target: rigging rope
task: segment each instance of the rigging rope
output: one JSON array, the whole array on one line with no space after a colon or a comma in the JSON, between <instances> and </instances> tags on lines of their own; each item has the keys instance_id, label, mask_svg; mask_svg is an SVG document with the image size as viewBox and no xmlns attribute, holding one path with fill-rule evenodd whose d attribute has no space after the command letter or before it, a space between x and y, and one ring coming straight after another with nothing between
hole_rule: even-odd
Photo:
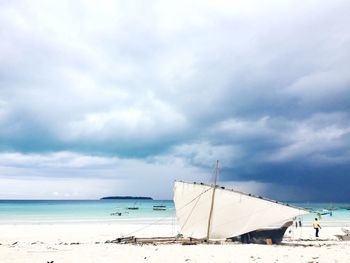
<instances>
[{"instance_id":1,"label":"rigging rope","mask_svg":"<svg viewBox=\"0 0 350 263\"><path fill-rule=\"evenodd\" d=\"M199 201L200 197L207 192L212 189L211 185L210 187L199 194L191 200L181 207L177 209L176 213L177 213L186 207L193 202L196 201L196 203L192 209L185 223L186 224L189 218L192 214ZM166 219L169 219L166 217L164 217L150 223L145 226L141 227L141 228L134 231L128 234L127 236L129 236L136 233L141 231L153 225ZM212 176L215 176L215 167L214 167L212 172ZM175 223L175 219L174 217L173 224L173 231L174 233Z\"/></svg>"},{"instance_id":2,"label":"rigging rope","mask_svg":"<svg viewBox=\"0 0 350 263\"><path fill-rule=\"evenodd\" d=\"M148 224L134 231L127 234L126 236L130 236L141 231L150 227L153 225L166 219L168 219L168 217L163 217ZM198 195L187 203L177 210L178 211L182 210L184 208L196 200L197 200L196 204L195 205L192 209L191 213L192 213L201 196L205 193L212 189L212 187L209 187L209 188L205 190ZM174 224L175 225L175 221ZM175 228L175 226L173 227Z\"/></svg>"},{"instance_id":3,"label":"rigging rope","mask_svg":"<svg viewBox=\"0 0 350 263\"><path fill-rule=\"evenodd\" d=\"M126 236L130 236L147 228L153 225L166 219L168 219L164 217L152 222L151 223L140 228L134 231L127 234Z\"/></svg>"}]
</instances>

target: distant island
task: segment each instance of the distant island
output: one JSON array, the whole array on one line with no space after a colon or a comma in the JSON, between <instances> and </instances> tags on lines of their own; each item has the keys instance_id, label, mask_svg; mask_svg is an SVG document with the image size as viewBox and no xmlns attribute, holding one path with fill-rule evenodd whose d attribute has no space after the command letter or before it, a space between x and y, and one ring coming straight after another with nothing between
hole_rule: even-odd
<instances>
[{"instance_id":1,"label":"distant island","mask_svg":"<svg viewBox=\"0 0 350 263\"><path fill-rule=\"evenodd\" d=\"M146 200L152 200L154 199L150 197L134 196L110 196L106 197L103 197L99 200L112 199L117 199L121 200L120 199L124 200L129 199Z\"/></svg>"}]
</instances>

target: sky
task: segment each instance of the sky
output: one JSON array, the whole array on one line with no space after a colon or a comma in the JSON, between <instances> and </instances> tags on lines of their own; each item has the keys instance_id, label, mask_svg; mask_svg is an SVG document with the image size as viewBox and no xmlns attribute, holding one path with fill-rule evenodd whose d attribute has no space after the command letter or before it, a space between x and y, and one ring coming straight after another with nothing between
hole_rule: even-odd
<instances>
[{"instance_id":1,"label":"sky","mask_svg":"<svg viewBox=\"0 0 350 263\"><path fill-rule=\"evenodd\" d=\"M187 0L131 1L62 0L58 1L5 1L0 1L0 199L94 199L110 195L134 195L151 196L158 199L172 199L174 180L212 182L215 161L219 160L220 169L219 184L240 190L280 200L338 202L350 202L350 15L350 2L345 0L285 1L274 0L194 1Z\"/></svg>"}]
</instances>

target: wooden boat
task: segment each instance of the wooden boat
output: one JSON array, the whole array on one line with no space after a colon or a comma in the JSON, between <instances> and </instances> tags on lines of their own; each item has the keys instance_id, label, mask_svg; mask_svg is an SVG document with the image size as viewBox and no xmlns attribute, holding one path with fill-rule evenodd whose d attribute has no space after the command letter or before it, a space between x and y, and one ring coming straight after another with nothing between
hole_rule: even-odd
<instances>
[{"instance_id":1,"label":"wooden boat","mask_svg":"<svg viewBox=\"0 0 350 263\"><path fill-rule=\"evenodd\" d=\"M120 212L115 212L110 214L112 216L120 216L123 214Z\"/></svg>"},{"instance_id":2,"label":"wooden boat","mask_svg":"<svg viewBox=\"0 0 350 263\"><path fill-rule=\"evenodd\" d=\"M322 209L320 210L315 210L314 213L317 213L319 215L328 215L332 216L333 213L331 213L333 212L327 209Z\"/></svg>"},{"instance_id":3,"label":"wooden boat","mask_svg":"<svg viewBox=\"0 0 350 263\"><path fill-rule=\"evenodd\" d=\"M131 210L138 210L140 208L138 207L129 207L126 209Z\"/></svg>"},{"instance_id":4,"label":"wooden boat","mask_svg":"<svg viewBox=\"0 0 350 263\"><path fill-rule=\"evenodd\" d=\"M153 210L158 211L165 211L166 210L166 206L164 205L154 205L153 208Z\"/></svg>"},{"instance_id":5,"label":"wooden boat","mask_svg":"<svg viewBox=\"0 0 350 263\"><path fill-rule=\"evenodd\" d=\"M158 211L166 211L166 208L153 208L153 210Z\"/></svg>"},{"instance_id":6,"label":"wooden boat","mask_svg":"<svg viewBox=\"0 0 350 263\"><path fill-rule=\"evenodd\" d=\"M135 205L131 207L127 207L128 210L137 210L140 208L136 206L136 203L133 204Z\"/></svg>"},{"instance_id":7,"label":"wooden boat","mask_svg":"<svg viewBox=\"0 0 350 263\"><path fill-rule=\"evenodd\" d=\"M246 244L252 243L259 244L268 244L269 240L272 244L277 244L281 242L286 231L288 227L292 225L294 221L290 221L286 223L281 227L277 228L270 228L260 229L246 233L236 237L230 238L229 239L233 241L239 241Z\"/></svg>"},{"instance_id":8,"label":"wooden boat","mask_svg":"<svg viewBox=\"0 0 350 263\"><path fill-rule=\"evenodd\" d=\"M215 180L214 185L209 185L201 183L191 183L179 181L175 182L174 191L174 200L177 220L183 236L199 239L214 240L221 240L236 237L242 238L242 241L248 239L250 243L265 238L265 243L269 239L273 242L277 243L281 241L287 227L294 218L308 213L306 209L291 206L287 204L258 196L220 187L216 184L218 173L218 163L217 161L215 172ZM274 229L269 228L276 224L278 227Z\"/></svg>"}]
</instances>

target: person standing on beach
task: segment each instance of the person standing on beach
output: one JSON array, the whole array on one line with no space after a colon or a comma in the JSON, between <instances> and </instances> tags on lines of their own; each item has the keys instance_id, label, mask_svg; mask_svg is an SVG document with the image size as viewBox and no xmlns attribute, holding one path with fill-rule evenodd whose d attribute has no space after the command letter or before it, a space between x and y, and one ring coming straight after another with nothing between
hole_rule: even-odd
<instances>
[{"instance_id":1,"label":"person standing on beach","mask_svg":"<svg viewBox=\"0 0 350 263\"><path fill-rule=\"evenodd\" d=\"M314 223L313 221L313 226L315 230L315 236L318 237L319 237L318 232L319 234L319 229L321 229L321 227L319 223L317 218L316 217Z\"/></svg>"}]
</instances>

